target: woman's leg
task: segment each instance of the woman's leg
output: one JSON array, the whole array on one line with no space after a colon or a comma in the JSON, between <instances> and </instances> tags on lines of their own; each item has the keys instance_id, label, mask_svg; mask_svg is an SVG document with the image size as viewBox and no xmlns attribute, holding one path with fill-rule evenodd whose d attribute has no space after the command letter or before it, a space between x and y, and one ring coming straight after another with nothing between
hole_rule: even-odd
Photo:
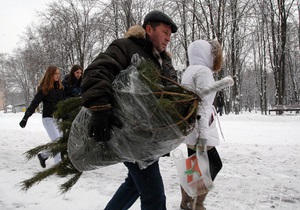
<instances>
[{"instance_id":1,"label":"woman's leg","mask_svg":"<svg viewBox=\"0 0 300 210\"><path fill-rule=\"evenodd\" d=\"M193 201L192 197L189 196L183 188L184 187L180 186L181 190L181 198L182 196L181 201L180 208L183 210L192 210L192 205Z\"/></svg>"},{"instance_id":2,"label":"woman's leg","mask_svg":"<svg viewBox=\"0 0 300 210\"><path fill-rule=\"evenodd\" d=\"M213 147L213 148L207 151L209 162L210 171L212 180L213 182L214 180L221 169L222 167L222 162L218 153L215 147Z\"/></svg>"},{"instance_id":3,"label":"woman's leg","mask_svg":"<svg viewBox=\"0 0 300 210\"><path fill-rule=\"evenodd\" d=\"M45 128L47 132L49 137L50 137L51 141L56 141L57 139L61 137L61 133L58 128L56 121L52 118L43 118L42 120L44 127ZM59 164L57 163L61 162L61 155L62 154L58 153L54 156L54 160L55 164ZM45 152L41 153L42 157L46 159L50 156L50 152L48 151L43 151Z\"/></svg>"},{"instance_id":4,"label":"woman's leg","mask_svg":"<svg viewBox=\"0 0 300 210\"><path fill-rule=\"evenodd\" d=\"M206 193L199 195L194 198L194 200L192 210L205 210L204 203L204 201L206 197L207 193Z\"/></svg>"}]
</instances>

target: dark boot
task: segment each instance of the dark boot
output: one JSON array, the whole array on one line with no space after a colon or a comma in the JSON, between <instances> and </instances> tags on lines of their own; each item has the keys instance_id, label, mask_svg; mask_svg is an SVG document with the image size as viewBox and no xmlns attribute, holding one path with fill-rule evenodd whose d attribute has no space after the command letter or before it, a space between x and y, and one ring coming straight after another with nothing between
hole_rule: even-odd
<instances>
[{"instance_id":1,"label":"dark boot","mask_svg":"<svg viewBox=\"0 0 300 210\"><path fill-rule=\"evenodd\" d=\"M204 194L199 195L194 198L194 200L192 210L205 210L204 203L205 198L207 194L208 193L204 193Z\"/></svg>"},{"instance_id":2,"label":"dark boot","mask_svg":"<svg viewBox=\"0 0 300 210\"><path fill-rule=\"evenodd\" d=\"M181 187L181 192L182 198L180 206L181 210L192 210L192 205L193 201L192 197L189 196L182 187L183 186L179 186Z\"/></svg>"},{"instance_id":3,"label":"dark boot","mask_svg":"<svg viewBox=\"0 0 300 210\"><path fill-rule=\"evenodd\" d=\"M49 158L43 158L41 154L36 155L38 156L39 161L42 168L45 168L46 166L46 160Z\"/></svg>"}]
</instances>

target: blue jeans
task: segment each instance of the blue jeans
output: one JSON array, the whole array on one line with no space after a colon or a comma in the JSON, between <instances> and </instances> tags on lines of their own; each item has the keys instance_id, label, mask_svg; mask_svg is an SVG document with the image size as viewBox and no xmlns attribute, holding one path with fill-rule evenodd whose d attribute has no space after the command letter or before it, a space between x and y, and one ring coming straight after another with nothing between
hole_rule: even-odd
<instances>
[{"instance_id":1,"label":"blue jeans","mask_svg":"<svg viewBox=\"0 0 300 210\"><path fill-rule=\"evenodd\" d=\"M136 200L140 197L141 201L141 210L166 210L166 200L163 183L159 168L158 161L156 161L145 169L141 170L137 164L128 162L124 162L124 164L128 169L128 175L123 184L119 188L105 208L105 210L125 210L129 209Z\"/></svg>"}]
</instances>

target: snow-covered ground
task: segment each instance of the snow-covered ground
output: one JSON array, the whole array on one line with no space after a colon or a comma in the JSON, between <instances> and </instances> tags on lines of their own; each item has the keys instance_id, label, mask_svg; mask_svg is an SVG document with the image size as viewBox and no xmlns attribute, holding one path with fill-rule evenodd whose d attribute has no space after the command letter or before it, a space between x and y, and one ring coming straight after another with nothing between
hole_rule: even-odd
<instances>
[{"instance_id":1,"label":"snow-covered ground","mask_svg":"<svg viewBox=\"0 0 300 210\"><path fill-rule=\"evenodd\" d=\"M268 116L252 113L246 113L238 115L223 115L220 119L225 139L217 148L223 161L223 168L215 180L214 187L208 195L205 206L209 210L230 209L243 210L280 209L285 210L300 209L300 114L287 113L283 116L269 115ZM67 179L54 176L48 178L25 192L21 191L20 182L33 176L34 173L42 170L37 159L27 161L23 155L24 152L38 145L47 143L49 139L42 125L40 114L35 114L29 119L25 129L20 128L18 124L24 113L0 113L0 210L7 210L23 209L30 210L95 210L103 209L118 187L123 181L127 173L125 166L118 164L102 168L92 171L84 172L77 184L68 193L61 195L58 186ZM181 197L177 172L171 157L162 157L159 162L164 182L167 199L167 210L178 210ZM138 200L131 209L136 210L140 209L140 204ZM185 152L185 144L178 147ZM47 164L52 165L53 161L48 159Z\"/></svg>"}]
</instances>

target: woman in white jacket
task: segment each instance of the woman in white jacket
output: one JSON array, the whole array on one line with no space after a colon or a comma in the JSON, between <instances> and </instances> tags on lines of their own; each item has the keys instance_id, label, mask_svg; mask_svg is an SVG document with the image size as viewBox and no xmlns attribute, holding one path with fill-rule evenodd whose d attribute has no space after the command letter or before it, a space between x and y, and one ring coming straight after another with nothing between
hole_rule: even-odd
<instances>
[{"instance_id":1,"label":"woman in white jacket","mask_svg":"<svg viewBox=\"0 0 300 210\"><path fill-rule=\"evenodd\" d=\"M190 66L185 71L182 78L182 85L187 85L194 90L205 88L215 83L213 74L221 70L222 62L222 49L217 40L209 41L201 40L197 40L189 45L188 50L189 62ZM204 145L201 143L206 142L207 147L210 169L212 180L214 180L217 174L222 169L222 162L215 147L219 144L219 137L217 129L217 120L216 111L213 104L216 92L213 92L201 98L202 100L199 105L198 114L200 118L196 123L195 128L185 139L188 149L188 155L190 156L195 153L195 149L196 145ZM188 210L200 210L205 209L203 204L206 194L203 194L192 198L181 188L182 196L181 209Z\"/></svg>"}]
</instances>

